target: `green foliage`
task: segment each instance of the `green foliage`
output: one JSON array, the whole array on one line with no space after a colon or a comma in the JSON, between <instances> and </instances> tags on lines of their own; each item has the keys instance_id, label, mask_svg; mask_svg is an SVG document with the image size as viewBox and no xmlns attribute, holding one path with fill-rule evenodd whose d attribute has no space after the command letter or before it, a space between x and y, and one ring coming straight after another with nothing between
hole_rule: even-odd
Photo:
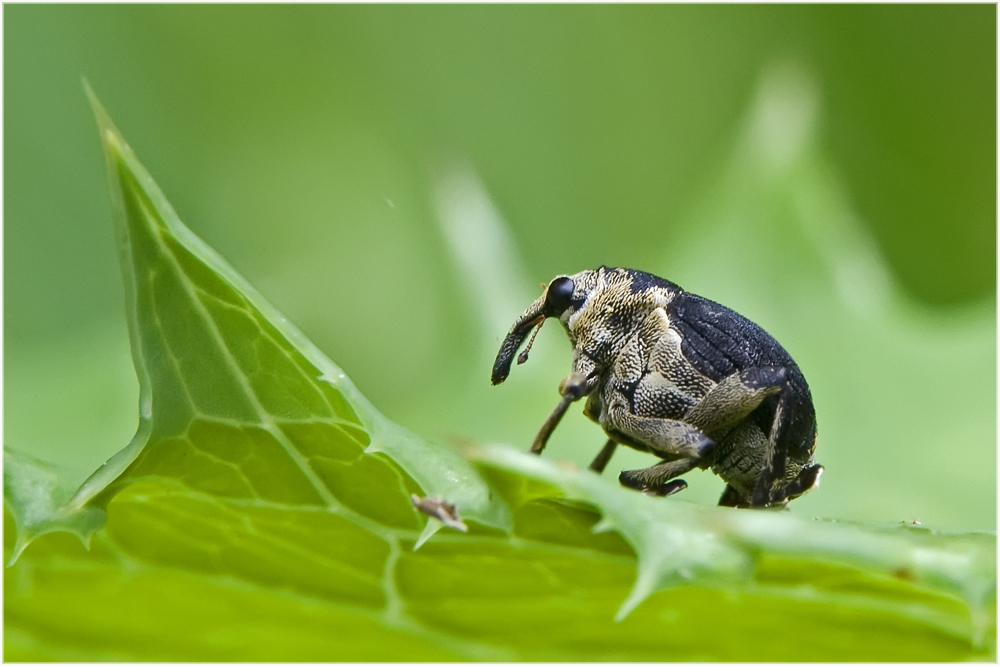
<instances>
[{"instance_id":1,"label":"green foliage","mask_svg":"<svg viewBox=\"0 0 1000 666\"><path fill-rule=\"evenodd\" d=\"M702 660L945 660L990 657L995 651L995 537L977 534L944 535L910 526L879 527L810 520L784 513L738 511L645 497L588 472L503 447L471 447L462 457L451 446L418 438L382 417L338 368L183 224L95 100L107 162L123 273L133 357L140 386L140 424L132 442L74 492L59 472L20 455L5 454L6 547L13 564L5 578L5 658L9 660ZM457 505L470 533L450 532L412 508L413 494L442 497ZM361 313L343 313L344 326L365 326Z\"/></svg>"},{"instance_id":2,"label":"green foliage","mask_svg":"<svg viewBox=\"0 0 1000 666\"><path fill-rule=\"evenodd\" d=\"M137 393L100 147L78 77L94 81L181 216L339 365L386 417L425 438L527 445L553 405L568 362L565 335L547 325L531 357L501 388L486 379L498 342L514 318L552 276L605 264L645 269L741 312L773 334L801 365L811 386L819 420L819 459L827 468L821 491L796 500L793 513L854 521L919 521L938 530L996 530L996 6L990 5L296 6L11 4L4 12L4 445L57 466L70 494L135 433ZM513 261L497 261L496 233L463 262L454 260L473 235L441 223L455 163L474 176L484 206L462 207L452 216L462 224L492 211ZM602 442L600 430L574 410L556 432L546 456L585 465ZM723 488L709 472L693 472L682 500L713 504ZM647 455L621 450L609 473L650 464ZM771 85L781 69L799 70L799 86Z\"/></svg>"}]
</instances>

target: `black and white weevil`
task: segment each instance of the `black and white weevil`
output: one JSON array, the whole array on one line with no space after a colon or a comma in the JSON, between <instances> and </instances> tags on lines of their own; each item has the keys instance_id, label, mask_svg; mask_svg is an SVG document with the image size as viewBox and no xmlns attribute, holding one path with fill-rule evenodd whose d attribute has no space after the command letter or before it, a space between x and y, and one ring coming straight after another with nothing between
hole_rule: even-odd
<instances>
[{"instance_id":1,"label":"black and white weevil","mask_svg":"<svg viewBox=\"0 0 1000 666\"><path fill-rule=\"evenodd\" d=\"M621 472L619 480L625 486L660 496L672 495L688 485L679 476L695 468L710 468L728 484L718 503L723 506L760 508L782 506L817 485L823 468L814 462L816 423L811 393L799 368L786 351L762 328L735 312L654 275L631 269L603 267L554 278L541 295L516 321L501 346L491 373L494 386L507 379L513 358L529 334L551 316L560 320L573 346L573 370L558 386L562 399L537 434L530 451L539 454L570 404L586 396L584 414L601 425L609 439L589 468L601 474L619 444L652 453L664 460L649 468ZM526 361L531 342L517 361Z\"/></svg>"}]
</instances>

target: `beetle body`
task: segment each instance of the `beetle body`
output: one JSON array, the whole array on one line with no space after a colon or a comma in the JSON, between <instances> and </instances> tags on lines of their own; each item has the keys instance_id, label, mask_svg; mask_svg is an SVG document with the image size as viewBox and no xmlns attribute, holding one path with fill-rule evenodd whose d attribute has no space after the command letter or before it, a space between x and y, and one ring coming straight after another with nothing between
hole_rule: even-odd
<instances>
[{"instance_id":1,"label":"beetle body","mask_svg":"<svg viewBox=\"0 0 1000 666\"><path fill-rule=\"evenodd\" d=\"M809 388L799 368L785 350L759 326L724 306L687 292L671 282L637 270L603 267L553 279L540 297L517 320L502 345L493 368L493 384L505 381L515 354L531 331L548 317L560 320L573 346L572 371L559 386L563 398L538 435L531 450L538 454L570 403L586 397L584 414L602 426L609 440L590 467L600 473L619 444L655 454L663 461L651 468L621 472L621 484L652 494L669 495L687 486L678 477L694 468L711 469L728 484L719 504L744 507L783 506L816 485L823 468L814 462L816 419Z\"/></svg>"}]
</instances>

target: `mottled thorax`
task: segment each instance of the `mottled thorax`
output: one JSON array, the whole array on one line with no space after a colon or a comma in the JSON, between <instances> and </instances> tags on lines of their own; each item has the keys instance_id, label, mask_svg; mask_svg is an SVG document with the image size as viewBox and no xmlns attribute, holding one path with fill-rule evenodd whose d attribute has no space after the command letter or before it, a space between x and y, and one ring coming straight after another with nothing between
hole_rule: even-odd
<instances>
[{"instance_id":1,"label":"mottled thorax","mask_svg":"<svg viewBox=\"0 0 1000 666\"><path fill-rule=\"evenodd\" d=\"M660 284L649 284L648 275L628 269L608 269L603 267L594 271L586 271L577 275L582 276L586 273L593 286L583 307L575 312L568 318L567 327L571 342L599 366L608 367L622 350L643 320L655 309L665 307L679 289L676 285L660 279Z\"/></svg>"}]
</instances>

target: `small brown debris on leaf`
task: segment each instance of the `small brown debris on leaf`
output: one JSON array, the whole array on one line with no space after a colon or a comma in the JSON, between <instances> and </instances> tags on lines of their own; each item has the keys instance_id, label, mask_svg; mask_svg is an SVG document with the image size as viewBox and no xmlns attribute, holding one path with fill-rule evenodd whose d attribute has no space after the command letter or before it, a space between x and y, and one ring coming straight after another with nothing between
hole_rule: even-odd
<instances>
[{"instance_id":1,"label":"small brown debris on leaf","mask_svg":"<svg viewBox=\"0 0 1000 666\"><path fill-rule=\"evenodd\" d=\"M432 497L422 498L415 494L411 494L411 500L415 508L421 512L427 515L437 519L447 526L466 533L468 529L459 516L457 508L455 505L442 499Z\"/></svg>"}]
</instances>

